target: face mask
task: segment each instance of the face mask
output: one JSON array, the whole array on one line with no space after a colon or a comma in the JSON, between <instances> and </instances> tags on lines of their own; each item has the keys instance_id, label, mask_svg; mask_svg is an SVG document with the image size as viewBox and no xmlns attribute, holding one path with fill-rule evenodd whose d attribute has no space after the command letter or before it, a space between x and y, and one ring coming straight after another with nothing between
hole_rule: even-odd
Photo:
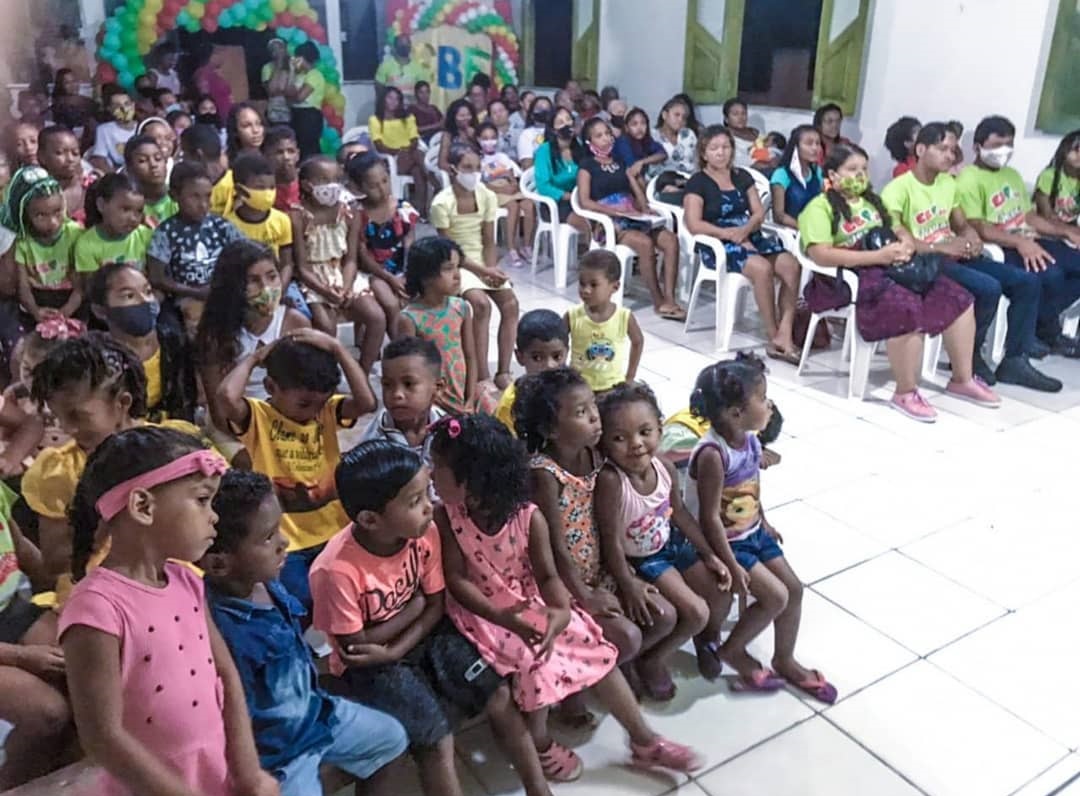
<instances>
[{"instance_id":1,"label":"face mask","mask_svg":"<svg viewBox=\"0 0 1080 796\"><path fill-rule=\"evenodd\" d=\"M276 200L276 188L258 190L246 189L246 195L242 199L243 204L255 211L262 212L269 212L273 207Z\"/></svg>"},{"instance_id":2,"label":"face mask","mask_svg":"<svg viewBox=\"0 0 1080 796\"><path fill-rule=\"evenodd\" d=\"M556 134L560 139L569 140L573 138L574 131L573 130L573 126L569 125L565 125L555 130Z\"/></svg>"},{"instance_id":3,"label":"face mask","mask_svg":"<svg viewBox=\"0 0 1080 796\"><path fill-rule=\"evenodd\" d=\"M781 157L783 153L782 149L775 147L769 147L769 153L773 159L777 159Z\"/></svg>"},{"instance_id":4,"label":"face mask","mask_svg":"<svg viewBox=\"0 0 1080 796\"><path fill-rule=\"evenodd\" d=\"M598 147L590 142L588 147L594 156L603 157L605 158L610 156L613 148L613 144L609 144L603 147Z\"/></svg>"},{"instance_id":5,"label":"face mask","mask_svg":"<svg viewBox=\"0 0 1080 796\"><path fill-rule=\"evenodd\" d=\"M541 109L534 112L533 119L535 124L544 125L551 119L551 112L545 109Z\"/></svg>"},{"instance_id":6,"label":"face mask","mask_svg":"<svg viewBox=\"0 0 1080 796\"><path fill-rule=\"evenodd\" d=\"M170 113L183 110L182 106L178 103L173 103L168 105L164 110L166 116Z\"/></svg>"},{"instance_id":7,"label":"face mask","mask_svg":"<svg viewBox=\"0 0 1080 796\"><path fill-rule=\"evenodd\" d=\"M1003 145L992 149L980 148L980 160L986 165L992 168L997 169L1003 168L1010 160L1014 151L1013 147L1007 145Z\"/></svg>"},{"instance_id":8,"label":"face mask","mask_svg":"<svg viewBox=\"0 0 1080 796\"><path fill-rule=\"evenodd\" d=\"M408 44L400 44L395 46L395 54L400 57L409 57L411 49Z\"/></svg>"},{"instance_id":9,"label":"face mask","mask_svg":"<svg viewBox=\"0 0 1080 796\"><path fill-rule=\"evenodd\" d=\"M460 173L460 171L455 178L459 185L467 191L473 191L476 189L479 182L480 174L476 172L466 173Z\"/></svg>"},{"instance_id":10,"label":"face mask","mask_svg":"<svg viewBox=\"0 0 1080 796\"><path fill-rule=\"evenodd\" d=\"M486 154L493 154L496 152L498 144L497 140L488 139L480 141L482 151Z\"/></svg>"},{"instance_id":11,"label":"face mask","mask_svg":"<svg viewBox=\"0 0 1080 796\"><path fill-rule=\"evenodd\" d=\"M613 127L618 129L622 129L625 123L625 116L621 115L613 115L610 120Z\"/></svg>"},{"instance_id":12,"label":"face mask","mask_svg":"<svg viewBox=\"0 0 1080 796\"><path fill-rule=\"evenodd\" d=\"M248 298L248 306L256 312L262 315L272 315L275 309L280 303L282 292L280 286L267 286L254 296Z\"/></svg>"},{"instance_id":13,"label":"face mask","mask_svg":"<svg viewBox=\"0 0 1080 796\"><path fill-rule=\"evenodd\" d=\"M336 206L341 199L342 185L338 183L330 183L326 184L312 186L312 194L315 200L321 205L329 207Z\"/></svg>"},{"instance_id":14,"label":"face mask","mask_svg":"<svg viewBox=\"0 0 1080 796\"><path fill-rule=\"evenodd\" d=\"M844 193L855 196L860 196L869 188L869 180L867 176L863 174L843 177L838 181L838 188Z\"/></svg>"},{"instance_id":15,"label":"face mask","mask_svg":"<svg viewBox=\"0 0 1080 796\"><path fill-rule=\"evenodd\" d=\"M155 327L160 310L160 305L156 300L139 304L119 307L107 307L106 312L106 318L110 324L116 326L119 331L133 337L142 337L149 334Z\"/></svg>"},{"instance_id":16,"label":"face mask","mask_svg":"<svg viewBox=\"0 0 1080 796\"><path fill-rule=\"evenodd\" d=\"M130 122L134 119L135 113L134 107L128 106L114 108L112 111L112 115L115 120L122 123L126 123Z\"/></svg>"}]
</instances>

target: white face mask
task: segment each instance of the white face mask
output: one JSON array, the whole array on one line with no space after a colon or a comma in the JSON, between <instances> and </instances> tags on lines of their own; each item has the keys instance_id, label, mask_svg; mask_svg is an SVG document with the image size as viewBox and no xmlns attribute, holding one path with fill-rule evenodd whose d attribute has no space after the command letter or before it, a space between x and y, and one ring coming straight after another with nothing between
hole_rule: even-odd
<instances>
[{"instance_id":1,"label":"white face mask","mask_svg":"<svg viewBox=\"0 0 1080 796\"><path fill-rule=\"evenodd\" d=\"M312 194L315 200L320 204L324 206L331 207L337 205L341 199L342 187L341 183L329 183L325 184L317 185L312 186Z\"/></svg>"},{"instance_id":2,"label":"white face mask","mask_svg":"<svg viewBox=\"0 0 1080 796\"><path fill-rule=\"evenodd\" d=\"M980 160L986 165L992 168L997 169L1005 167L1011 158L1014 151L1013 146L1003 145L992 149L984 148L980 148Z\"/></svg>"},{"instance_id":3,"label":"white face mask","mask_svg":"<svg viewBox=\"0 0 1080 796\"><path fill-rule=\"evenodd\" d=\"M456 174L455 179L461 187L468 191L475 191L479 182L480 176L479 172L462 173L460 172Z\"/></svg>"}]
</instances>

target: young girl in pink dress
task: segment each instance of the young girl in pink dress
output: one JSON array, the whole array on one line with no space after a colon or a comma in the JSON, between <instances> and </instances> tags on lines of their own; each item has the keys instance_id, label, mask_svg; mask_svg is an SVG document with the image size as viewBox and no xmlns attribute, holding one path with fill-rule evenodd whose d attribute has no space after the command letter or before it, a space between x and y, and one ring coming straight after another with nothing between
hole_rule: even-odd
<instances>
[{"instance_id":1,"label":"young girl in pink dress","mask_svg":"<svg viewBox=\"0 0 1080 796\"><path fill-rule=\"evenodd\" d=\"M573 602L555 567L548 528L542 513L528 501L529 466L524 448L499 421L484 414L444 419L432 432L433 483L444 503L434 515L443 540L444 571L449 593L446 612L497 673L512 677L512 694L527 718L546 776L555 781L570 781L581 775L582 763L573 751L553 740L546 727L549 708L588 687L629 733L633 766L691 771L701 764L692 749L662 738L646 725L632 692L616 663L618 652L591 617Z\"/></svg>"},{"instance_id":2,"label":"young girl in pink dress","mask_svg":"<svg viewBox=\"0 0 1080 796\"><path fill-rule=\"evenodd\" d=\"M161 427L137 427L111 436L90 455L72 505L73 569L79 580L60 616L59 635L67 665L67 679L77 729L84 748L106 771L97 793L112 796L166 793L187 796L277 796L278 782L260 768L241 682L226 646L207 615L202 579L179 561L199 560L216 536L211 502L227 463L217 454L204 449L197 438ZM85 575L87 561L98 532L111 535L111 549L101 565Z\"/></svg>"}]
</instances>

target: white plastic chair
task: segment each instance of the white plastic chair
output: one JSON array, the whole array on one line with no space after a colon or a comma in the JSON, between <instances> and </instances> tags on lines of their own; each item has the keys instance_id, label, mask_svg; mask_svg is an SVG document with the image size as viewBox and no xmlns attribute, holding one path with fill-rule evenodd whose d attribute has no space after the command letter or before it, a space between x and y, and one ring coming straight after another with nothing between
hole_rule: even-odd
<instances>
[{"instance_id":1,"label":"white plastic chair","mask_svg":"<svg viewBox=\"0 0 1080 796\"><path fill-rule=\"evenodd\" d=\"M424 159L425 167L428 172L438 177L442 188L446 188L450 186L450 181L449 174L440 168L438 164L439 153L441 146L441 139L444 134L442 131L434 133L428 143L428 147Z\"/></svg>"},{"instance_id":2,"label":"white plastic chair","mask_svg":"<svg viewBox=\"0 0 1080 796\"><path fill-rule=\"evenodd\" d=\"M617 305L621 306L629 278L632 272L632 262L636 256L634 250L625 245L617 243L614 225L611 217L600 213L583 209L580 205L578 197L578 189L575 187L571 194L571 207L576 214L589 221L600 225L602 230L604 243L602 244L593 237L590 242L590 250L602 248L614 253L620 262L621 270L620 288L612 298Z\"/></svg>"},{"instance_id":3,"label":"white plastic chair","mask_svg":"<svg viewBox=\"0 0 1080 796\"><path fill-rule=\"evenodd\" d=\"M722 352L729 351L737 314L740 295L743 291L750 290L752 286L749 280L741 274L726 272L726 253L720 240L711 236L692 235L690 249L695 270L694 280L686 310L684 333L690 332L694 308L703 285L713 283L716 293L714 324L715 332L714 348ZM699 245L712 251L715 259L715 267L709 268L705 266L697 249Z\"/></svg>"},{"instance_id":4,"label":"white plastic chair","mask_svg":"<svg viewBox=\"0 0 1080 796\"><path fill-rule=\"evenodd\" d=\"M657 199L655 189L657 177L653 177L646 185L646 198L650 209L666 219L668 229L674 232L678 239L680 255L678 288L678 296L685 302L689 297L693 275L692 271L694 263L693 236L689 234L684 221L684 211L681 205L675 205ZM691 175L679 172L685 179Z\"/></svg>"},{"instance_id":5,"label":"white plastic chair","mask_svg":"<svg viewBox=\"0 0 1080 796\"><path fill-rule=\"evenodd\" d=\"M812 313L808 327L796 374L801 376L811 352L814 335L818 324L824 319L830 318L843 319L845 323L845 336L842 345L843 359L851 361L849 372L849 397L863 398L868 377L870 362L876 346L863 340L855 328L855 301L857 296L858 284L856 276L847 270L820 266L807 255L796 249L795 254L804 272L810 276L818 274L836 279L842 279L850 287L852 298L847 306L818 313Z\"/></svg>"},{"instance_id":6,"label":"white plastic chair","mask_svg":"<svg viewBox=\"0 0 1080 796\"><path fill-rule=\"evenodd\" d=\"M554 265L554 283L556 288L565 288L568 281L568 270L572 254L576 247L577 229L570 224L560 222L557 202L552 199L537 192L534 169L530 167L523 172L519 183L522 194L536 205L537 216L532 255L532 275L537 274L539 257L542 244L542 236L547 236L549 253ZM549 220L544 220L545 211Z\"/></svg>"}]
</instances>

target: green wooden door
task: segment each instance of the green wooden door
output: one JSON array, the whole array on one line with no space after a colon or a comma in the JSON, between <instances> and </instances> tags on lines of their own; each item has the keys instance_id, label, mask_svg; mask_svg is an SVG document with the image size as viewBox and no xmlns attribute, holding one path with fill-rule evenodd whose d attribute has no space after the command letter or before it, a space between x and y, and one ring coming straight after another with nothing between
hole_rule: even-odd
<instances>
[{"instance_id":1,"label":"green wooden door","mask_svg":"<svg viewBox=\"0 0 1080 796\"><path fill-rule=\"evenodd\" d=\"M1045 132L1063 134L1080 127L1080 51L1080 0L1060 0L1037 114L1036 127Z\"/></svg>"},{"instance_id":2,"label":"green wooden door","mask_svg":"<svg viewBox=\"0 0 1080 796\"><path fill-rule=\"evenodd\" d=\"M855 113L859 93L862 58L868 30L870 0L824 0L823 5L816 57L812 105L816 108L831 101L841 107L846 116Z\"/></svg>"},{"instance_id":3,"label":"green wooden door","mask_svg":"<svg viewBox=\"0 0 1080 796\"><path fill-rule=\"evenodd\" d=\"M575 0L574 5L573 45L572 50L572 77L585 87L597 88L598 68L600 0ZM537 57L542 57L538 52Z\"/></svg>"},{"instance_id":4,"label":"green wooden door","mask_svg":"<svg viewBox=\"0 0 1080 796\"><path fill-rule=\"evenodd\" d=\"M724 3L713 0L689 0L688 4L683 87L695 102L701 104L719 104L736 95L738 87L739 65L745 0L728 0Z\"/></svg>"}]
</instances>

